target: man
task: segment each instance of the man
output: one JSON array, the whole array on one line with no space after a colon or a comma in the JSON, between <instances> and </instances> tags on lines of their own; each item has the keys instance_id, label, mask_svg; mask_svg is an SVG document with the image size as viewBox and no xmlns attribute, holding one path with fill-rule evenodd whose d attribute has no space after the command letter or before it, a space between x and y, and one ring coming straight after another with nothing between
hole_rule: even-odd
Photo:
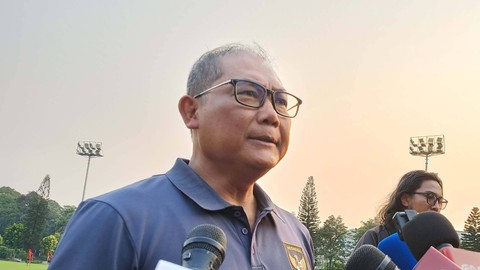
<instances>
[{"instance_id":1,"label":"man","mask_svg":"<svg viewBox=\"0 0 480 270\"><path fill-rule=\"evenodd\" d=\"M82 203L72 218L60 242L50 269L154 269L159 260L182 264L181 252L183 244L192 228L201 224L214 224L224 231L227 238L226 257L220 269L313 269L314 259L312 240L306 228L290 213L276 206L255 182L282 160L288 148L291 119L296 116L301 100L285 91L266 54L260 47L240 44L229 44L205 53L194 65L188 80L188 94L180 99L178 107L186 127L190 129L193 143L193 152L190 160L178 159L172 169L165 174L155 176Z\"/></svg>"}]
</instances>

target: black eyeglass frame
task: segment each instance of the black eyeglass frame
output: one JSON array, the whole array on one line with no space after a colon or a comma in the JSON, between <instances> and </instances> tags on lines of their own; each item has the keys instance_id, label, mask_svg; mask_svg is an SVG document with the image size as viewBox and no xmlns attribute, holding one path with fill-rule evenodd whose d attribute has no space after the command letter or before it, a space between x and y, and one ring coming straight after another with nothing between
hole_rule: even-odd
<instances>
[{"instance_id":1,"label":"black eyeglass frame","mask_svg":"<svg viewBox=\"0 0 480 270\"><path fill-rule=\"evenodd\" d=\"M297 100L297 104L291 107L289 110L295 109L295 113L293 115L289 115L281 112L277 110L275 102L272 101L273 107L277 114L289 118L294 118L298 114L299 108L302 103L301 99L294 95L285 91L277 91L269 89L257 83L248 80L234 79L229 79L229 80L222 82L207 89L193 96L193 98L197 98L215 89L224 85L231 84L234 88L234 93L235 99L238 103L248 107L255 108L261 108L264 104L267 98L268 94L271 94L273 100L275 100L275 94L278 93L286 94L293 97ZM260 101L259 105L257 106L245 103L239 100L237 94L237 86L236 88L238 82L245 82L253 84L265 90L265 94Z\"/></svg>"},{"instance_id":2,"label":"black eyeglass frame","mask_svg":"<svg viewBox=\"0 0 480 270\"><path fill-rule=\"evenodd\" d=\"M413 192L409 194L415 194L422 195L426 198L427 204L429 204L431 206L435 206L435 205L438 201L439 206L443 211L446 207L449 201L442 197L438 197L435 193L431 192ZM431 202L432 198L436 198L435 199L433 202L433 205Z\"/></svg>"}]
</instances>

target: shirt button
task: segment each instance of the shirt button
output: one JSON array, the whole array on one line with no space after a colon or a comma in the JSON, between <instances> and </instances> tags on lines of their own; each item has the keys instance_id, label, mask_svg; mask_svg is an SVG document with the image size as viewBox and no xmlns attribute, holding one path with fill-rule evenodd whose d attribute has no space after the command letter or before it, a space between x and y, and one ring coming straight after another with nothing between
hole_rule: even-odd
<instances>
[{"instance_id":1,"label":"shirt button","mask_svg":"<svg viewBox=\"0 0 480 270\"><path fill-rule=\"evenodd\" d=\"M246 228L242 228L242 232L245 236L246 235L248 234L248 229Z\"/></svg>"},{"instance_id":2,"label":"shirt button","mask_svg":"<svg viewBox=\"0 0 480 270\"><path fill-rule=\"evenodd\" d=\"M235 217L240 217L241 216L241 212L239 211L235 211L234 214Z\"/></svg>"}]
</instances>

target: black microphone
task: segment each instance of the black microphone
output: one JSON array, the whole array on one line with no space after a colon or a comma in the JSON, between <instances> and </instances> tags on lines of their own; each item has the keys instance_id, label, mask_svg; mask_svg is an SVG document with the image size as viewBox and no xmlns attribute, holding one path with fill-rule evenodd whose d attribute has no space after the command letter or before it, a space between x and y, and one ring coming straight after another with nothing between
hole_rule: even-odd
<instances>
[{"instance_id":1,"label":"black microphone","mask_svg":"<svg viewBox=\"0 0 480 270\"><path fill-rule=\"evenodd\" d=\"M366 244L361 246L351 255L346 264L344 269L347 270L399 270L399 269L391 259L381 251L373 245Z\"/></svg>"},{"instance_id":2,"label":"black microphone","mask_svg":"<svg viewBox=\"0 0 480 270\"><path fill-rule=\"evenodd\" d=\"M416 259L419 260L427 251L432 246L439 250L444 247L448 246L458 248L460 244L459 236L453 226L447 218L441 214L433 211L426 212L423 212L418 214L403 226L403 237L408 247Z\"/></svg>"},{"instance_id":3,"label":"black microphone","mask_svg":"<svg viewBox=\"0 0 480 270\"><path fill-rule=\"evenodd\" d=\"M212 224L201 224L192 229L192 230L184 243L182 250L182 266L190 269L199 270L218 270L225 257L226 243L226 236L222 229Z\"/></svg>"}]
</instances>

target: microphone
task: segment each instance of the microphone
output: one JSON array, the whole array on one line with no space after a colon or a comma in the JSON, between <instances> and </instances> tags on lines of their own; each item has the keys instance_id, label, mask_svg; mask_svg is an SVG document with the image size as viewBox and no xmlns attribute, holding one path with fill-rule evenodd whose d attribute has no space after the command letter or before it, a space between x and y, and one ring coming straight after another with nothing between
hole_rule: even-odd
<instances>
[{"instance_id":1,"label":"microphone","mask_svg":"<svg viewBox=\"0 0 480 270\"><path fill-rule=\"evenodd\" d=\"M377 247L381 251L391 258L391 259L400 269L405 270L410 270L414 268L417 263L417 261L409 249L406 243L401 240L398 233L395 233L380 241Z\"/></svg>"},{"instance_id":2,"label":"microphone","mask_svg":"<svg viewBox=\"0 0 480 270\"><path fill-rule=\"evenodd\" d=\"M425 265L430 266L426 269L432 269L432 261L438 262L443 261L442 268L446 269L447 260L455 264L462 269L480 269L480 253L458 248L460 244L459 237L452 224L442 214L435 212L423 212L415 217L404 226L404 238L409 248L417 259L421 257L418 264L425 260ZM437 254L431 251L435 248L439 251ZM439 254L443 255L443 258L440 258Z\"/></svg>"},{"instance_id":3,"label":"microphone","mask_svg":"<svg viewBox=\"0 0 480 270\"><path fill-rule=\"evenodd\" d=\"M210 224L201 224L192 229L185 242L182 249L182 266L190 269L199 270L218 270L221 264L224 262L226 246L227 241L226 236L222 229L217 226Z\"/></svg>"},{"instance_id":4,"label":"microphone","mask_svg":"<svg viewBox=\"0 0 480 270\"><path fill-rule=\"evenodd\" d=\"M346 264L344 270L399 270L399 269L391 259L381 251L373 245L366 244L361 246L351 255Z\"/></svg>"},{"instance_id":5,"label":"microphone","mask_svg":"<svg viewBox=\"0 0 480 270\"><path fill-rule=\"evenodd\" d=\"M438 212L429 211L417 214L415 217L403 226L403 237L408 247L416 259L419 260L427 251L432 246L439 250L445 247L453 247L458 248L460 244L459 236L453 226L447 218Z\"/></svg>"}]
</instances>

